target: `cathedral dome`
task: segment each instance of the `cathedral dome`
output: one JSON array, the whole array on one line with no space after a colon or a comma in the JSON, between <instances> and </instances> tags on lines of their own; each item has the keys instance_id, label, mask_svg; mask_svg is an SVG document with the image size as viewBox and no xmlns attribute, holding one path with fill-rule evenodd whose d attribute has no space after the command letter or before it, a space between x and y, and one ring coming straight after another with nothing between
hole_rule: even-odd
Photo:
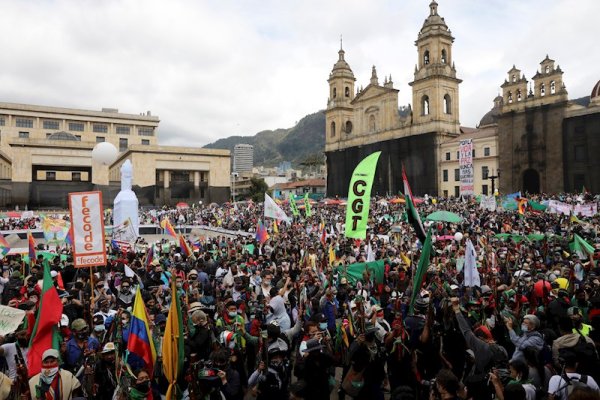
<instances>
[{"instance_id":1,"label":"cathedral dome","mask_svg":"<svg viewBox=\"0 0 600 400\"><path fill-rule=\"evenodd\" d=\"M483 116L479 124L479 128L491 125L497 124L497 120L500 113L500 108L503 102L502 96L497 96L494 100L494 107Z\"/></svg>"},{"instance_id":2,"label":"cathedral dome","mask_svg":"<svg viewBox=\"0 0 600 400\"><path fill-rule=\"evenodd\" d=\"M81 139L74 135L70 133L63 131L59 131L61 132L56 132L48 136L48 140L57 140L76 141L81 141Z\"/></svg>"},{"instance_id":3,"label":"cathedral dome","mask_svg":"<svg viewBox=\"0 0 600 400\"><path fill-rule=\"evenodd\" d=\"M600 81L598 81L594 87L591 93L590 100L592 100L595 98L600 98Z\"/></svg>"},{"instance_id":4,"label":"cathedral dome","mask_svg":"<svg viewBox=\"0 0 600 400\"><path fill-rule=\"evenodd\" d=\"M346 62L344 57L345 53L343 49L340 49L338 53L339 57L338 61L334 65L331 74L333 76L345 76L349 77L354 78L353 73L348 63Z\"/></svg>"}]
</instances>

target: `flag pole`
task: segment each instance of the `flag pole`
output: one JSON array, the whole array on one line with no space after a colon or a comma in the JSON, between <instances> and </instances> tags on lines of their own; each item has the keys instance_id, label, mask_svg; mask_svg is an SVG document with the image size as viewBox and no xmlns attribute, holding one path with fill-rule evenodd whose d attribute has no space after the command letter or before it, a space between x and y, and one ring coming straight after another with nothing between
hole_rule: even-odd
<instances>
[{"instance_id":1,"label":"flag pole","mask_svg":"<svg viewBox=\"0 0 600 400\"><path fill-rule=\"evenodd\" d=\"M93 330L94 323L93 325L93 314L94 294L94 286L93 271L93 267L91 266L89 267L90 273L90 280L91 292L89 309L90 315L90 326Z\"/></svg>"}]
</instances>

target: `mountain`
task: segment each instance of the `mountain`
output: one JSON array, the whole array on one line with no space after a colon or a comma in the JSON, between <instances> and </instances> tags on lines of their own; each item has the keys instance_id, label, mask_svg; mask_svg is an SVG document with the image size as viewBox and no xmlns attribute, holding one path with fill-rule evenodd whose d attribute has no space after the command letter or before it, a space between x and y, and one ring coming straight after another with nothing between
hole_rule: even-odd
<instances>
[{"instance_id":1,"label":"mountain","mask_svg":"<svg viewBox=\"0 0 600 400\"><path fill-rule=\"evenodd\" d=\"M318 156L322 157L325 145L325 114L323 110L304 116L293 128L260 131L253 136L233 136L220 139L203 147L217 149L228 149L233 153L235 144L249 144L254 146L254 165L261 165L272 167L283 161L290 161L295 168L303 161L310 157Z\"/></svg>"}]
</instances>

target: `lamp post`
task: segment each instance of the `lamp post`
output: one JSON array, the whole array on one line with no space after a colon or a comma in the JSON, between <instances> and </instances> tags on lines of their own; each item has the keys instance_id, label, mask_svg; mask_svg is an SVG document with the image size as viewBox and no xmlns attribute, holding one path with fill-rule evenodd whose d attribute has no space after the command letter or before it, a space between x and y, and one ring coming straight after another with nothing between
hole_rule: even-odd
<instances>
[{"instance_id":1,"label":"lamp post","mask_svg":"<svg viewBox=\"0 0 600 400\"><path fill-rule=\"evenodd\" d=\"M235 181L238 176L238 174L237 172L233 172L231 175L232 179L232 196L233 202L235 205Z\"/></svg>"},{"instance_id":2,"label":"lamp post","mask_svg":"<svg viewBox=\"0 0 600 400\"><path fill-rule=\"evenodd\" d=\"M488 175L487 179L490 179L491 181L491 187L492 195L495 195L495 180L500 178L500 168L498 168L497 173L496 175Z\"/></svg>"}]
</instances>

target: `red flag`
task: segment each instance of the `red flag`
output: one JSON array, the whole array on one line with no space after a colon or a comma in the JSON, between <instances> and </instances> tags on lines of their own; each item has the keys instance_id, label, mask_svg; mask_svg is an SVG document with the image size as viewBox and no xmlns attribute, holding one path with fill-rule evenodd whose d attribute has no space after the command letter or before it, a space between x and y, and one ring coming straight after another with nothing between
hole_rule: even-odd
<instances>
[{"instance_id":1,"label":"red flag","mask_svg":"<svg viewBox=\"0 0 600 400\"><path fill-rule=\"evenodd\" d=\"M326 229L323 229L322 232L320 240L323 245L324 247L326 243Z\"/></svg>"}]
</instances>

